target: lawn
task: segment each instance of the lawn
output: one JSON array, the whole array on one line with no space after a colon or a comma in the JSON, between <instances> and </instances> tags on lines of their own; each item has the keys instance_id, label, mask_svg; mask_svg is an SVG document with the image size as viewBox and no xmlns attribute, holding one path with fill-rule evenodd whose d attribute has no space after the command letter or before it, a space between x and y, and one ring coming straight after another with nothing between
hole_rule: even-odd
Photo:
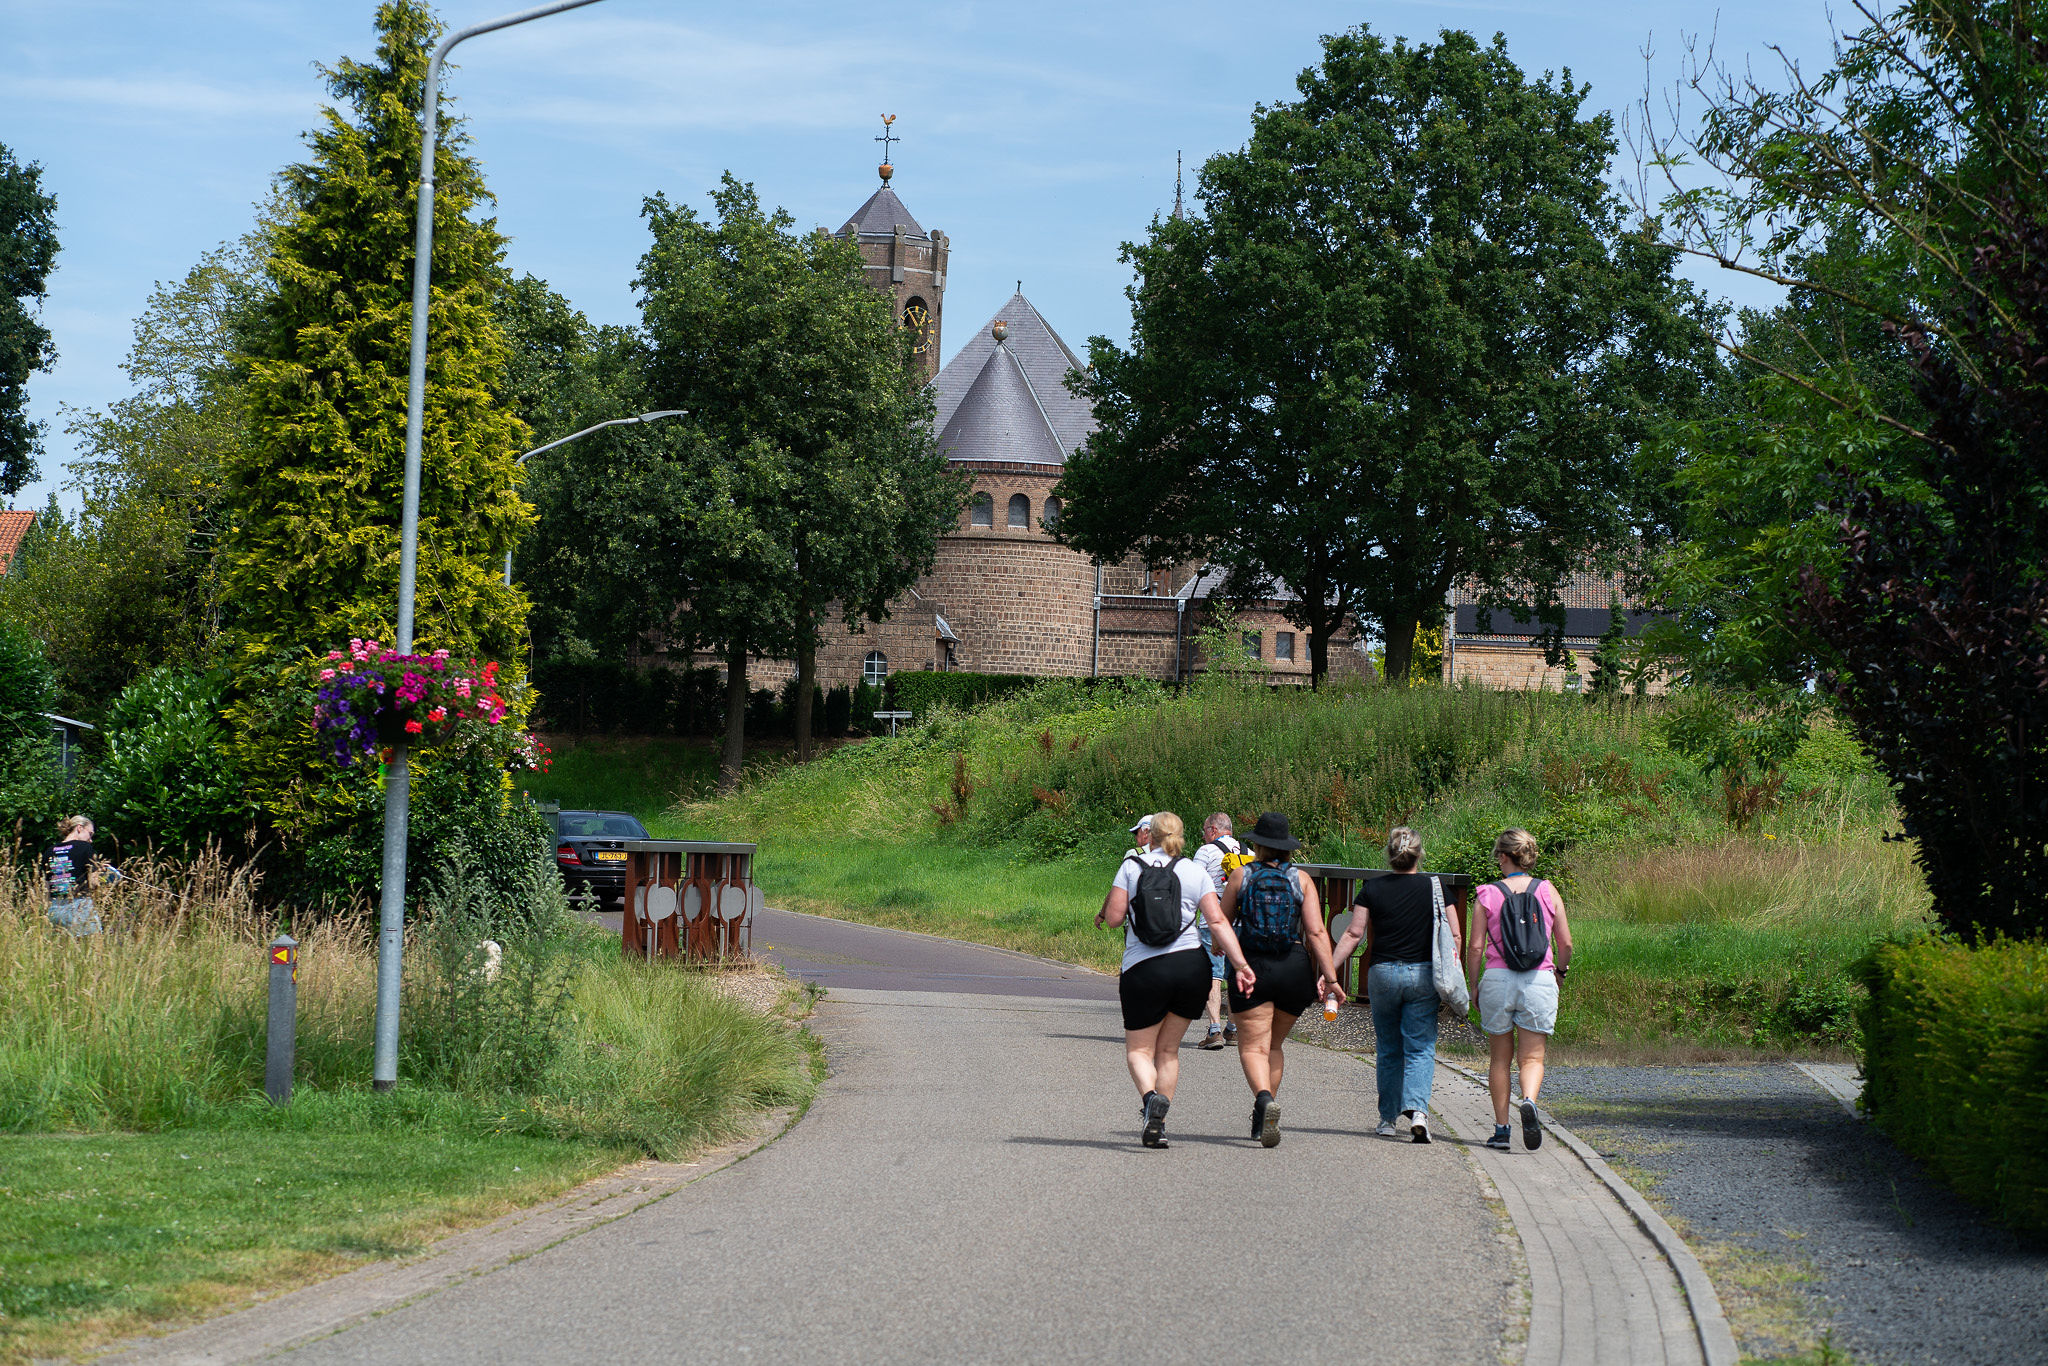
<instances>
[{"instance_id":1,"label":"lawn","mask_svg":"<svg viewBox=\"0 0 2048 1366\"><path fill-rule=\"evenodd\" d=\"M504 940L503 970L493 981L476 971L479 925L449 912L421 925L410 943L398 1091L381 1097L368 1088L375 957L363 923L342 919L301 925L297 1094L282 1110L261 1097L268 921L257 912L245 881L206 866L147 869L155 886L182 875L182 899L155 907L131 884L103 899L114 932L79 941L46 923L36 882L0 867L0 1361L87 1352L126 1335L397 1252L542 1198L643 1155L675 1159L753 1130L767 1111L807 1104L821 1070L817 1042L790 1022L739 1005L703 974L618 960L615 939L565 919L558 887L537 935L490 931Z\"/></svg>"},{"instance_id":2,"label":"lawn","mask_svg":"<svg viewBox=\"0 0 2048 1366\"><path fill-rule=\"evenodd\" d=\"M980 941L1113 971L1122 941L1091 924L1136 814L1176 809L1194 826L1208 810L1288 810L1315 861L1378 866L1386 826L1405 820L1425 835L1429 867L1491 877L1491 838L1507 824L1532 828L1546 850L1541 871L1559 881L1572 911L1577 953L1558 1042L1583 1049L1674 1050L1692 1056L1784 1051L1838 1055L1850 1044L1857 989L1846 970L1875 938L1925 923L1927 900L1907 843L1889 840L1897 816L1867 757L1824 720L1788 767L1784 801L1739 832L1727 824L1720 784L1663 742L1658 701L1518 696L1436 689L1261 693L1222 689L1192 694L1054 684L965 714L942 712L902 736L854 743L803 769L784 764L762 771L732 797L636 808L659 835L758 841L760 876L777 905Z\"/></svg>"}]
</instances>

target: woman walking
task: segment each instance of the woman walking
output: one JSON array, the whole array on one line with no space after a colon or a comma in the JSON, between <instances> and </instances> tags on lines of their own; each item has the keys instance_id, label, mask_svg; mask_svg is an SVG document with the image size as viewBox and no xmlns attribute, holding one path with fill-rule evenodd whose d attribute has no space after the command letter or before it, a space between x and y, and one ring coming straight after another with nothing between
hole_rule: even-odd
<instances>
[{"instance_id":1,"label":"woman walking","mask_svg":"<svg viewBox=\"0 0 2048 1366\"><path fill-rule=\"evenodd\" d=\"M1284 1043L1300 1015L1326 991L1336 990L1336 972L1316 890L1307 875L1292 865L1291 856L1299 847L1284 813L1263 812L1247 838L1257 861L1233 872L1222 897L1222 916L1232 923L1248 971L1240 971L1230 993L1231 1013L1238 1023L1241 1066L1254 1095L1251 1135L1268 1149L1280 1143L1280 1109L1275 1099L1284 1075Z\"/></svg>"},{"instance_id":2,"label":"woman walking","mask_svg":"<svg viewBox=\"0 0 2048 1366\"><path fill-rule=\"evenodd\" d=\"M47 882L50 900L48 914L53 923L80 937L99 933L102 928L92 894L99 878L93 841L95 828L91 818L76 814L60 822L58 841L48 853Z\"/></svg>"},{"instance_id":3,"label":"woman walking","mask_svg":"<svg viewBox=\"0 0 2048 1366\"><path fill-rule=\"evenodd\" d=\"M1363 938L1367 953L1366 984L1377 1047L1378 1135L1392 1138L1404 1127L1415 1143L1430 1142L1427 1114L1433 1078L1439 1004L1432 968L1434 933L1441 892L1434 879L1417 872L1423 852L1421 837L1409 827L1397 827L1389 833L1385 851L1393 875L1361 881L1353 905L1351 923L1335 947L1334 959L1341 964Z\"/></svg>"},{"instance_id":4,"label":"woman walking","mask_svg":"<svg viewBox=\"0 0 2048 1366\"><path fill-rule=\"evenodd\" d=\"M1211 978L1210 962L1197 926L1206 920L1215 948L1224 955L1247 988L1253 981L1242 950L1223 915L1209 878L1197 862L1181 857L1185 844L1183 821L1171 812L1150 816L1151 846L1125 858L1095 923L1125 929L1126 944L1119 981L1127 1067L1140 1096L1141 1140L1146 1147L1166 1148L1165 1120L1178 1080L1178 1050L1190 1023L1203 1012Z\"/></svg>"},{"instance_id":5,"label":"woman walking","mask_svg":"<svg viewBox=\"0 0 2048 1366\"><path fill-rule=\"evenodd\" d=\"M1573 949L1565 908L1553 884L1530 873L1540 854L1536 840L1524 829L1503 830L1493 849L1502 878L1477 890L1480 932L1470 936L1466 970L1478 976L1476 996L1482 1029L1489 1041L1489 1089L1497 1125L1486 1146L1504 1151L1511 1149L1509 1071L1511 1060L1517 1061L1523 1098L1518 1109L1526 1148L1537 1149L1543 1140L1535 1104L1543 1081L1547 1038L1554 1032L1559 1001L1558 983L1565 977Z\"/></svg>"}]
</instances>

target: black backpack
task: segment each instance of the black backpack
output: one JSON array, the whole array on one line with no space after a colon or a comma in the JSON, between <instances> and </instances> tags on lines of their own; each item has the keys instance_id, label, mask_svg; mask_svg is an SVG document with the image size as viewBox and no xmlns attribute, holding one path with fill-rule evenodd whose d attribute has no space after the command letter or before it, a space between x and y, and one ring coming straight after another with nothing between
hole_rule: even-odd
<instances>
[{"instance_id":1,"label":"black backpack","mask_svg":"<svg viewBox=\"0 0 2048 1366\"><path fill-rule=\"evenodd\" d=\"M1184 932L1192 920L1183 918L1181 911L1181 885L1176 869L1178 857L1163 866L1154 866L1139 858L1132 858L1139 866L1135 892L1129 900L1128 922L1135 937L1146 946L1160 948L1170 945Z\"/></svg>"},{"instance_id":2,"label":"black backpack","mask_svg":"<svg viewBox=\"0 0 2048 1366\"><path fill-rule=\"evenodd\" d=\"M1550 938L1545 911L1538 894L1541 882L1533 878L1527 890L1519 892L1509 889L1504 879L1491 884L1502 893L1502 904L1499 917L1500 931L1496 943L1500 950L1504 965L1512 971L1529 971L1540 966L1550 949Z\"/></svg>"}]
</instances>

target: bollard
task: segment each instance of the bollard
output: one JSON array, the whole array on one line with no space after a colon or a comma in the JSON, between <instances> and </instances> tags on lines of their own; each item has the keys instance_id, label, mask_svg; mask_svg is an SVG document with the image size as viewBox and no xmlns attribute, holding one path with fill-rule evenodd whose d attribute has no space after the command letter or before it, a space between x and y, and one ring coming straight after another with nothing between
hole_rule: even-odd
<instances>
[{"instance_id":1,"label":"bollard","mask_svg":"<svg viewBox=\"0 0 2048 1366\"><path fill-rule=\"evenodd\" d=\"M269 945L269 993L265 1090L271 1102L279 1106L291 1101L295 1062L297 941L282 931Z\"/></svg>"}]
</instances>

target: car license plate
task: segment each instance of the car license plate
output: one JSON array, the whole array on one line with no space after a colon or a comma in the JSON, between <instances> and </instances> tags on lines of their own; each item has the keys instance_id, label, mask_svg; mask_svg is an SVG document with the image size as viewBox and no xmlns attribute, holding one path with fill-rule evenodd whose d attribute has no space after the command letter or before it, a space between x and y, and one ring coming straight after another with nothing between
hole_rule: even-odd
<instances>
[{"instance_id":1,"label":"car license plate","mask_svg":"<svg viewBox=\"0 0 2048 1366\"><path fill-rule=\"evenodd\" d=\"M595 856L598 862L625 862L629 856L623 851L596 851Z\"/></svg>"}]
</instances>

